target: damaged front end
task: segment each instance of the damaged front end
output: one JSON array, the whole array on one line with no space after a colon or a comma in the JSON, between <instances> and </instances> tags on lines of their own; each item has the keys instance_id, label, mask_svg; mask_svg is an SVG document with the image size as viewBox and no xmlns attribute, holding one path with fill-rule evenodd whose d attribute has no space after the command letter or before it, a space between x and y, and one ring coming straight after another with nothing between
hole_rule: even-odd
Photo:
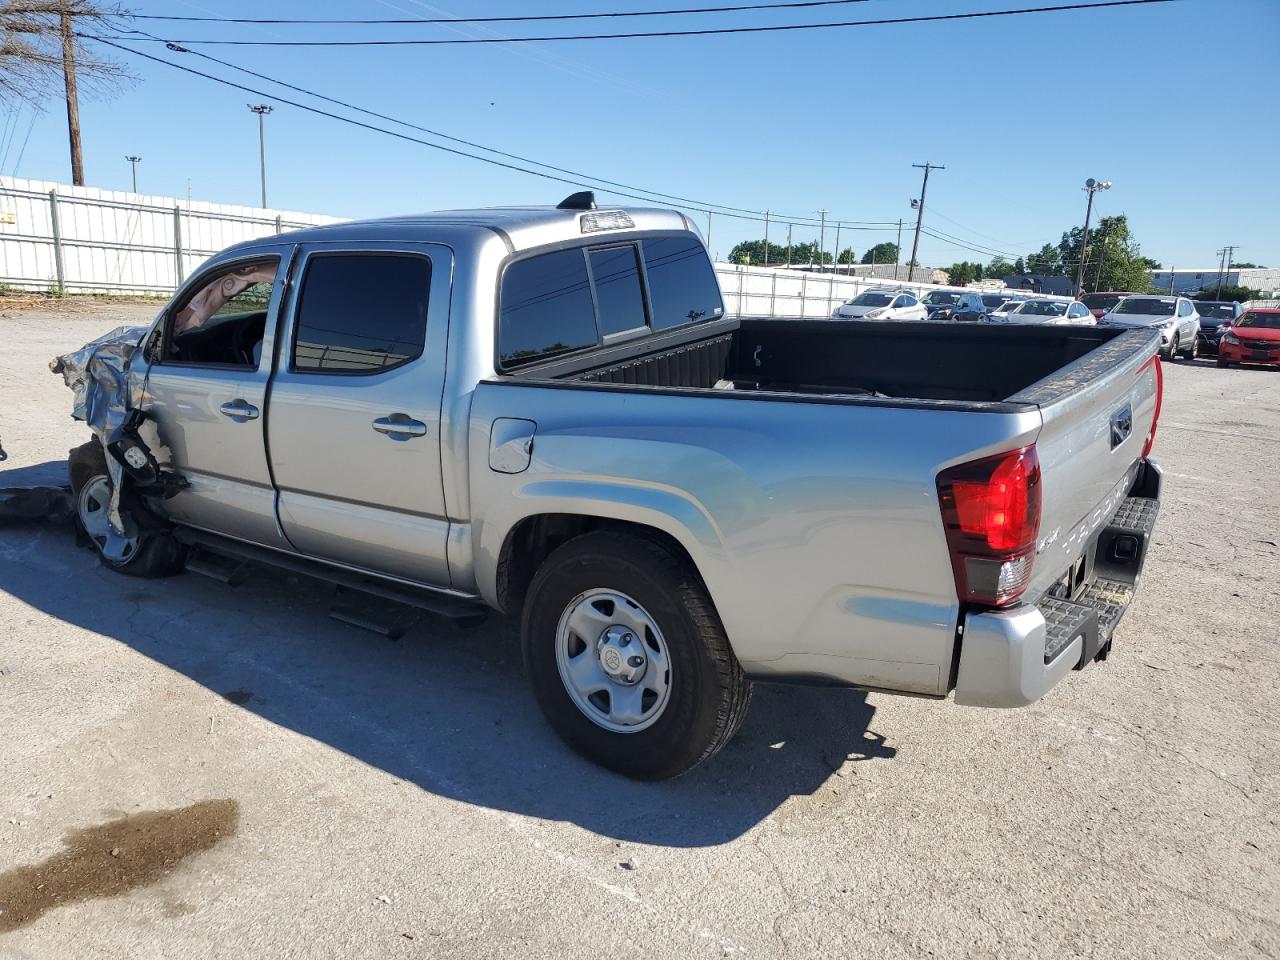
<instances>
[{"instance_id":1,"label":"damaged front end","mask_svg":"<svg viewBox=\"0 0 1280 960\"><path fill-rule=\"evenodd\" d=\"M182 477L163 468L138 430L148 418L144 407L146 377L129 376L132 364L143 355L143 344L149 328L140 326L122 326L49 363L51 372L61 375L74 394L73 417L86 422L103 448L110 485L110 498L105 510L109 530L99 549L108 560L125 560L127 545L137 539L137 522L120 508L127 489L143 497L169 498L188 485Z\"/></svg>"}]
</instances>

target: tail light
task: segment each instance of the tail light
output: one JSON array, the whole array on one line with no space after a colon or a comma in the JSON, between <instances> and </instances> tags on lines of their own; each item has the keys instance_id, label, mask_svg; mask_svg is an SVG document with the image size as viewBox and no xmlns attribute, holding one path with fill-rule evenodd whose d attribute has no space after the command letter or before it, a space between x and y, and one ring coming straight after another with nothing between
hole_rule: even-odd
<instances>
[{"instance_id":1,"label":"tail light","mask_svg":"<svg viewBox=\"0 0 1280 960\"><path fill-rule=\"evenodd\" d=\"M1155 406L1151 426L1144 444L1142 455L1142 459L1146 459L1152 450L1156 435L1158 422L1161 411L1163 392L1163 371L1158 354L1149 362L1154 365L1156 385L1156 391Z\"/></svg>"},{"instance_id":2,"label":"tail light","mask_svg":"<svg viewBox=\"0 0 1280 960\"><path fill-rule=\"evenodd\" d=\"M937 476L939 500L959 598L964 602L997 607L1009 606L1018 600L1030 582L1041 514L1041 472L1035 445L949 468Z\"/></svg>"}]
</instances>

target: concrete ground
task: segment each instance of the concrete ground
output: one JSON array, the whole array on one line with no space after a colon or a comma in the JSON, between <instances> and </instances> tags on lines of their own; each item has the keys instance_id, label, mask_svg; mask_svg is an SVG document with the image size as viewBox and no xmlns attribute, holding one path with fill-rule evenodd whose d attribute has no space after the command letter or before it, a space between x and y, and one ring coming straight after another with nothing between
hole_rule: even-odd
<instances>
[{"instance_id":1,"label":"concrete ground","mask_svg":"<svg viewBox=\"0 0 1280 960\"><path fill-rule=\"evenodd\" d=\"M717 757L680 781L634 784L581 762L546 728L525 685L513 627L499 619L471 632L432 622L394 643L330 620L325 590L280 576L233 588L195 575L145 582L107 572L67 529L28 524L0 529L0 868L0 958L605 957L1273 957L1280 953L1280 728L1275 715L1280 676L1280 372L1215 368L1206 361L1166 365L1166 399L1155 453L1166 469L1167 493L1143 587L1118 633L1111 660L1073 675L1033 708L1003 713L859 692L760 687L742 733ZM52 475L85 431L68 418L70 395L44 362L127 319L146 320L156 307L74 303L0 312L0 434L12 458L0 468L0 486Z\"/></svg>"}]
</instances>

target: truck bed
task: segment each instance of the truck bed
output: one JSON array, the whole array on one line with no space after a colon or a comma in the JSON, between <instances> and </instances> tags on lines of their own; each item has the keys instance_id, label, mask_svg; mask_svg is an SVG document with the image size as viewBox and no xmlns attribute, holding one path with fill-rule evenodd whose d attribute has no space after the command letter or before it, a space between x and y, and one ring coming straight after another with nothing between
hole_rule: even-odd
<instances>
[{"instance_id":1,"label":"truck bed","mask_svg":"<svg viewBox=\"0 0 1280 960\"><path fill-rule=\"evenodd\" d=\"M615 352L588 365L560 366L552 375L557 379L656 387L710 388L732 382L734 390L826 396L845 396L957 403L1044 402L1052 397L1043 388L1054 383L1062 390L1082 382L1070 372L1092 353L1090 368L1138 350L1148 337L1144 333L1101 327L1051 327L1027 325L898 324L864 321L800 321L745 319L704 332L702 336L660 344L648 339L643 352ZM1026 392L1037 387L1034 399Z\"/></svg>"}]
</instances>

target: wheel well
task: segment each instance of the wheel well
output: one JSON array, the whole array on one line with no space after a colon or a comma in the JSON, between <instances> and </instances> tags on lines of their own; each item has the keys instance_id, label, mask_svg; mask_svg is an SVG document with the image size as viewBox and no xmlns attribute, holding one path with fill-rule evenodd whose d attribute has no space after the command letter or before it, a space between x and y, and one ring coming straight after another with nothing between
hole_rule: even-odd
<instances>
[{"instance_id":1,"label":"wheel well","mask_svg":"<svg viewBox=\"0 0 1280 960\"><path fill-rule=\"evenodd\" d=\"M659 543L686 562L691 572L701 580L696 565L683 545L668 533L649 525L595 516L571 514L540 514L523 519L508 533L499 556L496 587L498 603L504 612L517 614L522 607L528 588L536 572L546 558L561 545L586 533L602 530L634 533Z\"/></svg>"}]
</instances>

